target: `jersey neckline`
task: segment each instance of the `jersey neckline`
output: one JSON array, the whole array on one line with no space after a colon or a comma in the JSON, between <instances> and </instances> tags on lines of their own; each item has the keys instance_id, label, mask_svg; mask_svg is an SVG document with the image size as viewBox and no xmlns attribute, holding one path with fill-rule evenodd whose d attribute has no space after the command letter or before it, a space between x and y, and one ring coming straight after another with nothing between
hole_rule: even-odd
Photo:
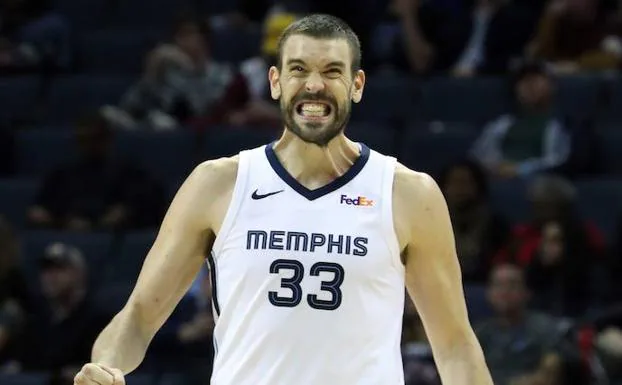
<instances>
[{"instance_id":1,"label":"jersey neckline","mask_svg":"<svg viewBox=\"0 0 622 385\"><path fill-rule=\"evenodd\" d=\"M273 148L275 141L265 146L265 152L270 165L279 178L283 181L299 194L311 201L320 198L342 187L356 177L364 167L369 159L370 149L362 143L359 143L361 149L359 156L348 170L342 175L326 185L312 190L299 183L295 178L291 176L281 163L278 158Z\"/></svg>"}]
</instances>

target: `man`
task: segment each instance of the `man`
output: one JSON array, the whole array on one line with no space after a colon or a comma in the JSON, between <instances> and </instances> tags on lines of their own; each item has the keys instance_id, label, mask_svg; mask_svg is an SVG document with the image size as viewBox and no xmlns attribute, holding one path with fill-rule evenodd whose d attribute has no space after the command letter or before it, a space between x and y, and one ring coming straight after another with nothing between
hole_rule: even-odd
<instances>
[{"instance_id":1,"label":"man","mask_svg":"<svg viewBox=\"0 0 622 385\"><path fill-rule=\"evenodd\" d=\"M16 358L23 371L48 371L68 382L82 362L88 358L91 347L99 332L110 319L97 308L88 289L88 267L81 250L71 245L60 243L51 243L45 250L38 262L41 291L44 302L30 316L19 351Z\"/></svg>"},{"instance_id":2,"label":"man","mask_svg":"<svg viewBox=\"0 0 622 385\"><path fill-rule=\"evenodd\" d=\"M557 383L556 378L563 366L563 361L574 354L574 349L564 338L567 326L560 321L550 316L531 311L527 307L530 296L525 280L524 274L520 267L510 264L500 264L492 270L488 287L488 299L495 315L478 326L477 334L482 346L495 383L499 385L509 385L521 378L542 375L550 377L547 383ZM552 360L558 363L547 371L547 363Z\"/></svg>"},{"instance_id":3,"label":"man","mask_svg":"<svg viewBox=\"0 0 622 385\"><path fill-rule=\"evenodd\" d=\"M541 172L554 171L567 163L571 156L572 146L570 133L561 120L554 114L554 81L545 64L535 61L526 61L518 66L513 76L514 95L517 103L517 110L512 114L504 114L487 124L471 150L472 156L488 170L491 175L503 179L509 179L517 177L529 177Z\"/></svg>"},{"instance_id":4,"label":"man","mask_svg":"<svg viewBox=\"0 0 622 385\"><path fill-rule=\"evenodd\" d=\"M480 346L468 321L450 221L442 194L429 176L411 171L361 144L351 142L342 134L351 111L351 101L360 102L366 77L360 69L360 43L347 24L330 16L312 15L295 22L283 32L278 63L268 71L272 98L279 99L286 128L279 141L230 158L208 161L193 171L174 199L127 304L102 333L93 347L92 363L85 365L75 378L75 385L123 385L123 375L133 371L140 363L151 340L188 289L208 253L216 322L214 330L215 354L212 385L279 384L404 384L400 341L405 283L424 323L444 383L454 385L492 385Z\"/></svg>"}]
</instances>

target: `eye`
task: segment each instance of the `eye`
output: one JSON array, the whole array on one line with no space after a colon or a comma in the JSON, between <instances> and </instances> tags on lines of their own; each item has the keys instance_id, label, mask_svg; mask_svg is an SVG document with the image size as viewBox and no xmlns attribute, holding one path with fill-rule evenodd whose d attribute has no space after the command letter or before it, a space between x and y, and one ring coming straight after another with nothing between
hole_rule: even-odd
<instances>
[{"instance_id":1,"label":"eye","mask_svg":"<svg viewBox=\"0 0 622 385\"><path fill-rule=\"evenodd\" d=\"M341 74L341 70L336 68L332 68L334 69L330 69L325 72L327 75L333 77L342 75Z\"/></svg>"},{"instance_id":2,"label":"eye","mask_svg":"<svg viewBox=\"0 0 622 385\"><path fill-rule=\"evenodd\" d=\"M291 71L294 72L303 72L304 70L304 68L300 66L295 66L291 68Z\"/></svg>"}]
</instances>

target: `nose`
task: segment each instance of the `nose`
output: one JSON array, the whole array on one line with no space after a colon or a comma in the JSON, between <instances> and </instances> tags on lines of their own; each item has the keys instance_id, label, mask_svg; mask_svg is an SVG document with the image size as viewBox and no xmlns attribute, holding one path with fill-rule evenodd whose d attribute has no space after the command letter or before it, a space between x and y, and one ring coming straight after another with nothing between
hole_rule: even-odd
<instances>
[{"instance_id":1,"label":"nose","mask_svg":"<svg viewBox=\"0 0 622 385\"><path fill-rule=\"evenodd\" d=\"M307 92L311 94L316 94L324 90L325 87L324 82L322 78L319 74L315 73L312 73L307 79L305 87Z\"/></svg>"}]
</instances>

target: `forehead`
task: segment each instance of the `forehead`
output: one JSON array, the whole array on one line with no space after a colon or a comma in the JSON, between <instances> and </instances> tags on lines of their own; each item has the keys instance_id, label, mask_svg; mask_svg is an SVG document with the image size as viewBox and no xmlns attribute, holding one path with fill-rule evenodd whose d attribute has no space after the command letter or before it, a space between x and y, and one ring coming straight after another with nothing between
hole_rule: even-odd
<instances>
[{"instance_id":1,"label":"forehead","mask_svg":"<svg viewBox=\"0 0 622 385\"><path fill-rule=\"evenodd\" d=\"M345 38L325 38L320 39L302 35L294 35L287 38L282 49L282 55L283 63L287 63L290 60L301 60L308 64L321 66L333 62L339 61L349 66L352 60L351 50L347 41Z\"/></svg>"}]
</instances>

